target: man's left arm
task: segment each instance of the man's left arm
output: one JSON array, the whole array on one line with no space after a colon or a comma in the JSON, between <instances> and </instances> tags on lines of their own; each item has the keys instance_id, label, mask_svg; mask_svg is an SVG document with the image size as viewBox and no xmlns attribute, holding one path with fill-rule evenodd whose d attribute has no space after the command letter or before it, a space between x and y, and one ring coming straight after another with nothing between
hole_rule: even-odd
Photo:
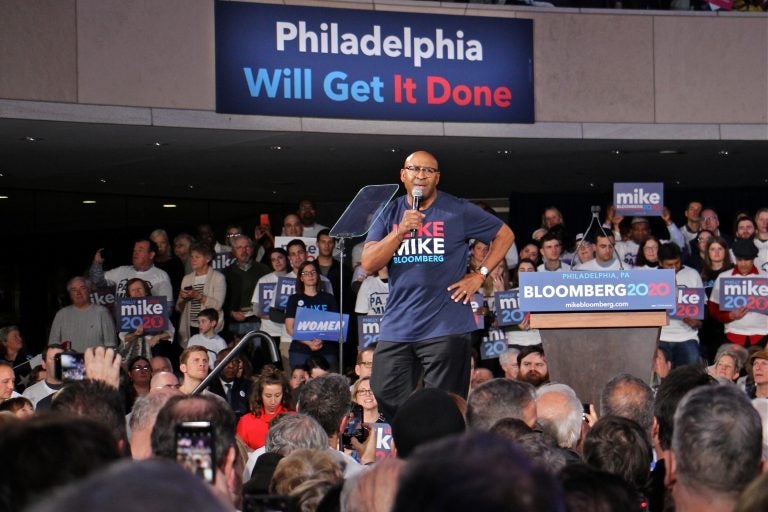
<instances>
[{"instance_id":1,"label":"man's left arm","mask_svg":"<svg viewBox=\"0 0 768 512\"><path fill-rule=\"evenodd\" d=\"M514 241L514 232L505 224L502 225L492 240L490 245L490 249L488 254L482 265L491 270L502 261ZM461 301L465 304L469 303L473 294L481 287L485 278L478 272L472 272L468 273L460 280L450 285L447 289L451 294L451 299L457 302Z\"/></svg>"}]
</instances>

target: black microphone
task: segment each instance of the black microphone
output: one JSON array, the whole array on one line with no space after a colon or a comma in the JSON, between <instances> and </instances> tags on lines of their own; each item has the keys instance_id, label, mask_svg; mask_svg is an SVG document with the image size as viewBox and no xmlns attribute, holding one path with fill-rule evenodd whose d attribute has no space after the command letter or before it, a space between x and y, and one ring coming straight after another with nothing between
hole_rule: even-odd
<instances>
[{"instance_id":1,"label":"black microphone","mask_svg":"<svg viewBox=\"0 0 768 512\"><path fill-rule=\"evenodd\" d=\"M414 188L412 191L413 209L417 211L419 210L420 201L422 197L422 190L419 188ZM415 238L417 233L417 229L411 229L410 234L411 238Z\"/></svg>"}]
</instances>

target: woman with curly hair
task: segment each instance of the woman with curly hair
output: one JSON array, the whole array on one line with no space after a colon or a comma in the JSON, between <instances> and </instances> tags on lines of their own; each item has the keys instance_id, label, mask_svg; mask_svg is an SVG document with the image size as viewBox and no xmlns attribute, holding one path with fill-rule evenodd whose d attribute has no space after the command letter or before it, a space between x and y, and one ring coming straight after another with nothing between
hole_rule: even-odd
<instances>
[{"instance_id":1,"label":"woman with curly hair","mask_svg":"<svg viewBox=\"0 0 768 512\"><path fill-rule=\"evenodd\" d=\"M290 409L291 393L288 381L282 372L271 365L266 365L257 378L249 399L250 413L243 415L237 425L237 434L246 444L250 449L255 450L264 446L270 423L277 415L294 412Z\"/></svg>"}]
</instances>

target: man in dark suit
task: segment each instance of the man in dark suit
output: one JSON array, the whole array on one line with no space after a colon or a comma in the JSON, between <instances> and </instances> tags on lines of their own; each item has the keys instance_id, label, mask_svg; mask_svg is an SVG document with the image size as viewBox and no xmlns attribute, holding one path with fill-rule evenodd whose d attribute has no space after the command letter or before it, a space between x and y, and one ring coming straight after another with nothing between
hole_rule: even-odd
<instances>
[{"instance_id":1,"label":"man in dark suit","mask_svg":"<svg viewBox=\"0 0 768 512\"><path fill-rule=\"evenodd\" d=\"M252 386L252 380L238 377L237 376L243 364L240 357L235 357L224 367L218 377L211 382L209 386L209 390L225 399L234 412L238 419L243 415L250 412L249 402ZM227 348L220 351L217 355L216 365L218 365L231 350Z\"/></svg>"}]
</instances>

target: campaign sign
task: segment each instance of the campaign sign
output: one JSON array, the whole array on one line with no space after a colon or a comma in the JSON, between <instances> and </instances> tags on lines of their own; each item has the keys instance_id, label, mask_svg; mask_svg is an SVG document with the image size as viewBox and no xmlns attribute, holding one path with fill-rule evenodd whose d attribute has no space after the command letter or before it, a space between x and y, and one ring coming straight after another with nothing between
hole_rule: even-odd
<instances>
[{"instance_id":1,"label":"campaign sign","mask_svg":"<svg viewBox=\"0 0 768 512\"><path fill-rule=\"evenodd\" d=\"M169 322L167 314L167 298L163 296L146 296L148 297L134 298L122 297L117 300L116 322L119 332L133 332L142 325L144 334L155 334L168 330L168 326Z\"/></svg>"},{"instance_id":2,"label":"campaign sign","mask_svg":"<svg viewBox=\"0 0 768 512\"><path fill-rule=\"evenodd\" d=\"M115 314L114 307L116 299L116 287L112 284L107 286L99 287L93 290L90 294L90 303L103 306L108 309L113 316Z\"/></svg>"},{"instance_id":3,"label":"campaign sign","mask_svg":"<svg viewBox=\"0 0 768 512\"><path fill-rule=\"evenodd\" d=\"M651 216L661 216L664 204L664 190L663 183L614 183L614 204L617 215L628 216L632 215Z\"/></svg>"},{"instance_id":4,"label":"campaign sign","mask_svg":"<svg viewBox=\"0 0 768 512\"><path fill-rule=\"evenodd\" d=\"M721 311L729 311L738 309L744 307L751 311L764 314L768 314L768 278L760 277L755 278L749 277L734 277L732 278L723 278L720 283L719 307Z\"/></svg>"},{"instance_id":5,"label":"campaign sign","mask_svg":"<svg viewBox=\"0 0 768 512\"><path fill-rule=\"evenodd\" d=\"M520 273L519 304L521 310L539 312L557 312L633 310L673 310L676 305L676 294L675 271L667 269L644 270L584 271L550 272L528 272Z\"/></svg>"},{"instance_id":6,"label":"campaign sign","mask_svg":"<svg viewBox=\"0 0 768 512\"><path fill-rule=\"evenodd\" d=\"M690 318L699 320L703 320L704 316L704 309L707 298L704 288L681 288L677 288L677 302L675 310L670 314L670 318L681 319L686 318Z\"/></svg>"},{"instance_id":7,"label":"campaign sign","mask_svg":"<svg viewBox=\"0 0 768 512\"><path fill-rule=\"evenodd\" d=\"M378 461L394 457L392 450L392 430L390 424L386 423L373 423L371 426L371 435L374 436L375 448L375 461Z\"/></svg>"},{"instance_id":8,"label":"campaign sign","mask_svg":"<svg viewBox=\"0 0 768 512\"><path fill-rule=\"evenodd\" d=\"M257 285L258 295L258 303L257 307L259 316L264 316L269 314L269 310L274 296L277 283L260 283Z\"/></svg>"},{"instance_id":9,"label":"campaign sign","mask_svg":"<svg viewBox=\"0 0 768 512\"><path fill-rule=\"evenodd\" d=\"M317 310L309 308L299 307L296 311L293 338L297 340L311 340L316 338L327 341L339 341L339 312L334 312ZM349 315L344 313L343 318L343 339L346 339L347 335Z\"/></svg>"},{"instance_id":10,"label":"campaign sign","mask_svg":"<svg viewBox=\"0 0 768 512\"><path fill-rule=\"evenodd\" d=\"M474 293L470 301L477 329L481 330L485 328L485 318L483 314L478 312L479 309L483 307L484 296L480 293Z\"/></svg>"},{"instance_id":11,"label":"campaign sign","mask_svg":"<svg viewBox=\"0 0 768 512\"><path fill-rule=\"evenodd\" d=\"M498 358L500 354L507 350L507 341L505 333L501 329L495 328L490 328L487 336L483 336L480 347L481 353L481 359L489 359Z\"/></svg>"},{"instance_id":12,"label":"campaign sign","mask_svg":"<svg viewBox=\"0 0 768 512\"><path fill-rule=\"evenodd\" d=\"M455 122L534 123L533 80L533 21L528 19L442 15L426 13L308 7L225 1L215 1L216 112L224 113L307 117Z\"/></svg>"},{"instance_id":13,"label":"campaign sign","mask_svg":"<svg viewBox=\"0 0 768 512\"><path fill-rule=\"evenodd\" d=\"M274 303L276 308L284 310L287 306L288 300L290 296L296 293L296 279L289 277L279 277L275 291L274 290L275 299Z\"/></svg>"},{"instance_id":14,"label":"campaign sign","mask_svg":"<svg viewBox=\"0 0 768 512\"><path fill-rule=\"evenodd\" d=\"M303 241L306 246L307 255L306 260L311 261L316 259L318 255L317 243L316 238L310 237L300 237L278 236L275 239L275 246L282 248L287 251L288 244L293 240L297 239Z\"/></svg>"},{"instance_id":15,"label":"campaign sign","mask_svg":"<svg viewBox=\"0 0 768 512\"><path fill-rule=\"evenodd\" d=\"M519 290L504 291L496 292L494 297L495 303L496 321L498 326L504 326L517 325L521 323L525 317L525 312L519 309Z\"/></svg>"},{"instance_id":16,"label":"campaign sign","mask_svg":"<svg viewBox=\"0 0 768 512\"><path fill-rule=\"evenodd\" d=\"M378 315L363 315L358 317L358 338L361 348L365 348L373 344L378 342L380 331L382 316Z\"/></svg>"},{"instance_id":17,"label":"campaign sign","mask_svg":"<svg viewBox=\"0 0 768 512\"><path fill-rule=\"evenodd\" d=\"M212 268L216 270L222 270L226 268L232 264L236 259L231 252L226 252L222 253L216 253L211 263Z\"/></svg>"}]
</instances>

